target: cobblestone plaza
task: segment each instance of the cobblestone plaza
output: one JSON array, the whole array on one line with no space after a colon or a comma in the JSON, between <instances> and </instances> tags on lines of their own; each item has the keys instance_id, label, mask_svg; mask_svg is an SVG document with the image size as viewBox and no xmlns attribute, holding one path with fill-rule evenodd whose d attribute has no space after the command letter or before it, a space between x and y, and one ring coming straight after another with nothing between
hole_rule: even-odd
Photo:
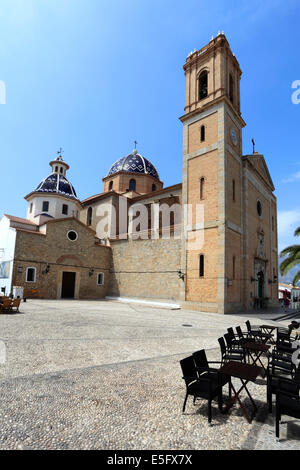
<instances>
[{"instance_id":1,"label":"cobblestone plaza","mask_svg":"<svg viewBox=\"0 0 300 470\"><path fill-rule=\"evenodd\" d=\"M210 360L220 360L220 354L217 339L231 326L244 325L246 317L200 313L190 311L160 309L138 304L127 304L110 301L59 301L31 300L21 304L20 314L0 315L0 339L6 347L6 362L0 365L0 449L9 449L299 449L300 422L284 417L281 427L281 442L276 443L274 417L267 413L265 380L260 379L249 387L259 409L252 423L248 424L237 404L228 415L222 415L214 402L212 426L207 423L207 401L201 400L193 407L192 397L187 403L186 414L181 414L185 391L179 360L204 347ZM262 322L254 317L253 324ZM241 397L248 403L244 393Z\"/></svg>"}]
</instances>

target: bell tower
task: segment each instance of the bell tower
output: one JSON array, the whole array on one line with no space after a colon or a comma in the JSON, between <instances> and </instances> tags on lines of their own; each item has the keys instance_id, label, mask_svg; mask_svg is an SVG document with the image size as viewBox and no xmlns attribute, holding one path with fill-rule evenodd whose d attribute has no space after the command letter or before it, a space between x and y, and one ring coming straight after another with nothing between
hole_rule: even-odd
<instances>
[{"instance_id":1,"label":"bell tower","mask_svg":"<svg viewBox=\"0 0 300 470\"><path fill-rule=\"evenodd\" d=\"M242 129L245 125L240 113L240 79L242 73L238 62L229 45L224 33L220 33L205 46L189 54L184 65L185 79L185 114L180 118L183 124L183 193L182 202L189 205L192 215L192 220L188 229L184 227L182 255L182 263L186 276L186 300L194 309L222 313L238 310L243 302L241 281L243 277L242 202ZM200 230L204 236L201 246L190 242ZM204 214L201 220L197 220L202 212L197 211L197 206L202 206Z\"/></svg>"}]
</instances>

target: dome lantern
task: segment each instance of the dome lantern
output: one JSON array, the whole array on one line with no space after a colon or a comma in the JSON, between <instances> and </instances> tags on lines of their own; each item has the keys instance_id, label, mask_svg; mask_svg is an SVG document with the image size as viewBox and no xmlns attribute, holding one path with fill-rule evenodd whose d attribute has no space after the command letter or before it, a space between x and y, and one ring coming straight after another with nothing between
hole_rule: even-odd
<instances>
[{"instance_id":1,"label":"dome lantern","mask_svg":"<svg viewBox=\"0 0 300 470\"><path fill-rule=\"evenodd\" d=\"M77 218L79 216L80 202L73 186L66 177L66 172L69 168L69 166L63 159L61 154L62 150L60 149L57 158L49 163L52 169L52 173L42 180L34 190L24 198L29 202L28 207L27 218L35 223L39 223L46 218L61 218L73 216Z\"/></svg>"}]
</instances>

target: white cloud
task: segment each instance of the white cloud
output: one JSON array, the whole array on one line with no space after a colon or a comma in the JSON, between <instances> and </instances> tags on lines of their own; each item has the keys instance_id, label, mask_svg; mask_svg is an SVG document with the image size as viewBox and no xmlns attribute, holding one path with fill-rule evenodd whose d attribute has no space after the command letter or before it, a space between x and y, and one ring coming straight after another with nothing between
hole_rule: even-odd
<instances>
[{"instance_id":1,"label":"white cloud","mask_svg":"<svg viewBox=\"0 0 300 470\"><path fill-rule=\"evenodd\" d=\"M283 183L288 183L298 181L300 180L300 171L298 171L298 172L292 175L288 178L283 180Z\"/></svg>"},{"instance_id":2,"label":"white cloud","mask_svg":"<svg viewBox=\"0 0 300 470\"><path fill-rule=\"evenodd\" d=\"M299 239L298 239L293 236L296 228L300 226L300 208L296 209L287 211L278 211L278 230L279 248L279 252L284 248L295 243L300 243Z\"/></svg>"}]
</instances>

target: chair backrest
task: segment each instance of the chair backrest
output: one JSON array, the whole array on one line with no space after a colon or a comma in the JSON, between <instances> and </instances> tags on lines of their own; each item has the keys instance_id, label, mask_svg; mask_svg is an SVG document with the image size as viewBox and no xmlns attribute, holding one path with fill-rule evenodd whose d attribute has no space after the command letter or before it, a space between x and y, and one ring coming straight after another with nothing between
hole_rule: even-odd
<instances>
[{"instance_id":1,"label":"chair backrest","mask_svg":"<svg viewBox=\"0 0 300 470\"><path fill-rule=\"evenodd\" d=\"M225 333L224 336L226 343L228 349L230 349L232 345L231 337L230 337L229 333Z\"/></svg>"},{"instance_id":2,"label":"chair backrest","mask_svg":"<svg viewBox=\"0 0 300 470\"><path fill-rule=\"evenodd\" d=\"M284 342L286 342L290 340L290 332L289 330L283 331L278 329L277 334L277 343Z\"/></svg>"},{"instance_id":3,"label":"chair backrest","mask_svg":"<svg viewBox=\"0 0 300 470\"><path fill-rule=\"evenodd\" d=\"M186 358L180 361L180 363L184 379L187 386L197 378L197 373L193 356L190 356Z\"/></svg>"},{"instance_id":4,"label":"chair backrest","mask_svg":"<svg viewBox=\"0 0 300 470\"><path fill-rule=\"evenodd\" d=\"M227 331L229 335L233 340L235 336L234 334L234 331L232 327L228 327L230 328L227 328Z\"/></svg>"},{"instance_id":5,"label":"chair backrest","mask_svg":"<svg viewBox=\"0 0 300 470\"><path fill-rule=\"evenodd\" d=\"M237 333L239 337L239 338L243 338L243 334L240 326L237 326L236 329Z\"/></svg>"},{"instance_id":6,"label":"chair backrest","mask_svg":"<svg viewBox=\"0 0 300 470\"><path fill-rule=\"evenodd\" d=\"M19 307L20 305L21 299L19 298L15 299L14 298L12 305L12 307Z\"/></svg>"},{"instance_id":7,"label":"chair backrest","mask_svg":"<svg viewBox=\"0 0 300 470\"><path fill-rule=\"evenodd\" d=\"M193 357L195 364L196 367L200 370L199 372L201 373L201 369L202 367L203 371L209 367L209 366L204 348L203 350L200 350L194 353L193 352Z\"/></svg>"},{"instance_id":8,"label":"chair backrest","mask_svg":"<svg viewBox=\"0 0 300 470\"><path fill-rule=\"evenodd\" d=\"M11 307L11 303L12 303L11 299L7 298L9 299L4 299L2 305L4 309L7 308Z\"/></svg>"},{"instance_id":9,"label":"chair backrest","mask_svg":"<svg viewBox=\"0 0 300 470\"><path fill-rule=\"evenodd\" d=\"M248 332L251 332L251 328L250 321L248 320L245 322L247 327Z\"/></svg>"},{"instance_id":10,"label":"chair backrest","mask_svg":"<svg viewBox=\"0 0 300 470\"><path fill-rule=\"evenodd\" d=\"M220 346L221 352L222 354L226 353L226 347L225 342L223 337L219 338L218 341Z\"/></svg>"}]
</instances>

